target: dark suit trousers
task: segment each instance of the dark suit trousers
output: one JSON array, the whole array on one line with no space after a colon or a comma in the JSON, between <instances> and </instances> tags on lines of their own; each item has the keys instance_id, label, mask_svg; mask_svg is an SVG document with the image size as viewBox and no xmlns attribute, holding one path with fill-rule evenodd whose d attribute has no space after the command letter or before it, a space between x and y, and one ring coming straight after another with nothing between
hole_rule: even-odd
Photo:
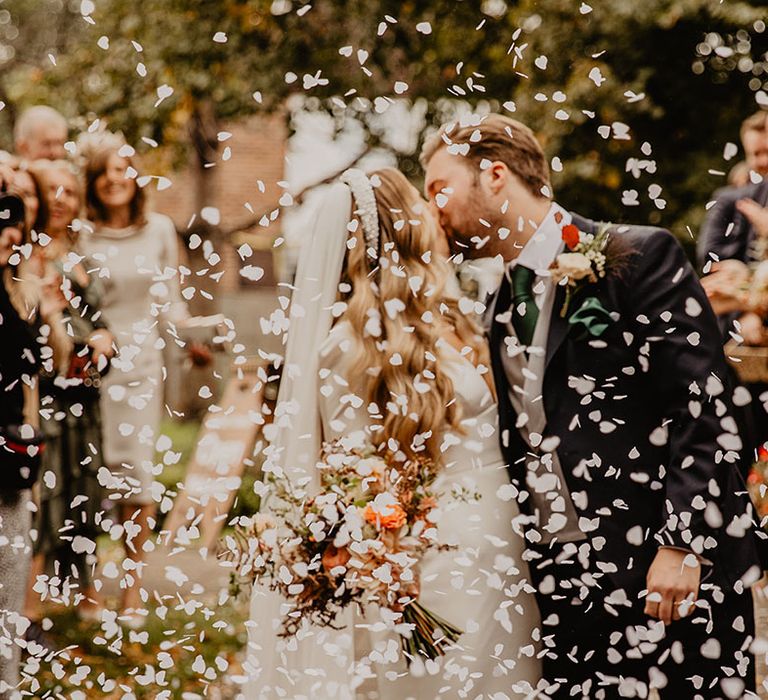
<instances>
[{"instance_id":1,"label":"dark suit trousers","mask_svg":"<svg viewBox=\"0 0 768 700\"><path fill-rule=\"evenodd\" d=\"M699 604L689 616L667 627L643 614L644 599L638 600L639 590L626 590L626 597L613 595L615 584L586 570L577 555L565 557L561 545L551 549L533 550L542 558L530 562L532 577L539 591L538 600L542 617L545 654L543 661L543 677L552 685L548 691L553 698L591 698L646 697L650 686L656 687L662 700L705 698L740 698L755 687L755 665L749 647L754 637L754 617L751 591L717 594L703 581Z\"/></svg>"}]
</instances>

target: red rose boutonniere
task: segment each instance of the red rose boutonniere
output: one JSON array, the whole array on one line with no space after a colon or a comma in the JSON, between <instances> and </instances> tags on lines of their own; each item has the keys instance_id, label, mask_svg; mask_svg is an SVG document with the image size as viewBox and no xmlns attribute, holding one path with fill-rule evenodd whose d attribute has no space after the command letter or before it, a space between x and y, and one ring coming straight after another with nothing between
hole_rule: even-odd
<instances>
[{"instance_id":1,"label":"red rose boutonniere","mask_svg":"<svg viewBox=\"0 0 768 700\"><path fill-rule=\"evenodd\" d=\"M568 250L558 255L550 268L552 279L556 284L564 283L566 287L566 298L560 313L561 317L565 317L573 294L587 284L593 284L605 277L607 264L606 249L608 241L608 225L602 225L596 234L589 234L582 232L573 224L568 224L562 228L562 238Z\"/></svg>"},{"instance_id":2,"label":"red rose boutonniere","mask_svg":"<svg viewBox=\"0 0 768 700\"><path fill-rule=\"evenodd\" d=\"M562 228L562 238L569 250L574 251L579 244L580 240L580 233L577 227L573 224L568 224Z\"/></svg>"}]
</instances>

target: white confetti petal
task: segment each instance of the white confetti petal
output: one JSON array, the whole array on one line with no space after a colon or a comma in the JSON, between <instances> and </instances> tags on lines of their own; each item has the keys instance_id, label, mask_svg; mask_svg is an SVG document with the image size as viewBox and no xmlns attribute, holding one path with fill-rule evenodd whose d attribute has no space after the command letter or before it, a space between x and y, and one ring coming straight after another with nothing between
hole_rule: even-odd
<instances>
[{"instance_id":1,"label":"white confetti petal","mask_svg":"<svg viewBox=\"0 0 768 700\"><path fill-rule=\"evenodd\" d=\"M240 275L249 280L255 282L263 278L264 274L264 269L260 267L251 265L243 266L240 271Z\"/></svg>"},{"instance_id":2,"label":"white confetti petal","mask_svg":"<svg viewBox=\"0 0 768 700\"><path fill-rule=\"evenodd\" d=\"M202 209L200 213L202 218L208 223L213 226L218 226L221 220L220 212L218 208L210 206L207 206Z\"/></svg>"}]
</instances>

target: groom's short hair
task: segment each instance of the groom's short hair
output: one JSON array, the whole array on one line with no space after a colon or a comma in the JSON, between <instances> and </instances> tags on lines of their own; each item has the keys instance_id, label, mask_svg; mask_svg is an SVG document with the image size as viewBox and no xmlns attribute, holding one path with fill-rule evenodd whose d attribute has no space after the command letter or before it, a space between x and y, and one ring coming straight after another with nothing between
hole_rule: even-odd
<instances>
[{"instance_id":1,"label":"groom's short hair","mask_svg":"<svg viewBox=\"0 0 768 700\"><path fill-rule=\"evenodd\" d=\"M467 157L480 171L482 160L504 162L511 172L521 180L535 196L551 197L550 172L544 153L532 130L523 123L509 117L497 114L491 114L484 117L479 121L466 124L456 122L445 125L436 133L426 139L420 157L421 164L425 167L438 150L451 144L468 146Z\"/></svg>"}]
</instances>

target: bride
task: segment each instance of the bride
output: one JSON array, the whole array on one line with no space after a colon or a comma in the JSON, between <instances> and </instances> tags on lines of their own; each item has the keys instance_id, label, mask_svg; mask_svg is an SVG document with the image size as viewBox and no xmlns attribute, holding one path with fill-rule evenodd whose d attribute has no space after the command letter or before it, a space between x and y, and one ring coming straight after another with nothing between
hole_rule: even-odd
<instances>
[{"instance_id":1,"label":"bride","mask_svg":"<svg viewBox=\"0 0 768 700\"><path fill-rule=\"evenodd\" d=\"M540 677L540 621L526 562L519 515L498 443L497 411L485 343L475 326L444 291L450 274L446 260L436 253L442 248L436 222L424 201L398 170L382 169L369 176L352 169L327 191L310 239L302 247L292 300L285 363L264 471L278 479L312 479L321 441L358 435L367 442L400 450L406 456L424 452L442 466L434 489L441 494L439 539L453 548L426 556L420 564L420 600L425 606L464 631L455 646L436 662L405 664L393 626L378 609L346 610L336 629L305 625L295 638L279 638L280 619L291 607L280 596L257 585L252 594L245 698L431 699L460 697L493 700L535 696ZM461 489L473 498L451 496Z\"/></svg>"}]
</instances>

